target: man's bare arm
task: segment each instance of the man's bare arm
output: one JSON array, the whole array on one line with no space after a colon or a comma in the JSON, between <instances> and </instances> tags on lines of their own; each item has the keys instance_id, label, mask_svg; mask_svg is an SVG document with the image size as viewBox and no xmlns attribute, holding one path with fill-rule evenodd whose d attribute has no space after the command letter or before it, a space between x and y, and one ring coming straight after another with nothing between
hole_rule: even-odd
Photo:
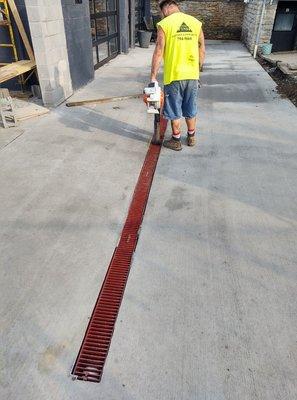
<instances>
[{"instance_id":1,"label":"man's bare arm","mask_svg":"<svg viewBox=\"0 0 297 400\"><path fill-rule=\"evenodd\" d=\"M205 57L205 43L204 34L202 30L201 29L201 33L200 33L198 45L199 45L199 59L200 69L202 69L203 63L204 65Z\"/></svg>"},{"instance_id":2,"label":"man's bare arm","mask_svg":"<svg viewBox=\"0 0 297 400\"><path fill-rule=\"evenodd\" d=\"M157 76L163 57L165 46L165 36L164 32L160 27L158 30L156 45L152 60L151 77L151 81L153 81L157 80Z\"/></svg>"}]
</instances>

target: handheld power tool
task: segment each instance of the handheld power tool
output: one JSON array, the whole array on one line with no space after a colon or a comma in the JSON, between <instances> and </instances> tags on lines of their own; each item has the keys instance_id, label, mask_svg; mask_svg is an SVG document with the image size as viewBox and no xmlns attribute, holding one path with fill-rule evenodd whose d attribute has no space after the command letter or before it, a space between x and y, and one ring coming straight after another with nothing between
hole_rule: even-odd
<instances>
[{"instance_id":1,"label":"handheld power tool","mask_svg":"<svg viewBox=\"0 0 297 400\"><path fill-rule=\"evenodd\" d=\"M144 90L144 101L147 106L147 114L154 114L154 135L151 143L160 145L162 142L160 134L160 115L162 107L163 107L164 95L160 87L156 81L148 84L148 85Z\"/></svg>"},{"instance_id":2,"label":"handheld power tool","mask_svg":"<svg viewBox=\"0 0 297 400\"><path fill-rule=\"evenodd\" d=\"M160 113L161 103L161 96L162 92L160 87L156 81L151 83L144 89L144 93L146 96L147 112L150 114L158 114Z\"/></svg>"},{"instance_id":3,"label":"handheld power tool","mask_svg":"<svg viewBox=\"0 0 297 400\"><path fill-rule=\"evenodd\" d=\"M144 89L142 94L138 94L126 95L111 97L103 98L87 99L79 101L71 102L67 102L66 107L83 106L89 104L100 104L110 102L115 102L142 97L147 107L148 114L154 115L154 134L151 143L154 144L161 145L162 143L161 133L160 130L161 116L164 100L164 94L157 82L152 82L147 85L149 86ZM164 119L162 119L162 130L164 130Z\"/></svg>"}]
</instances>

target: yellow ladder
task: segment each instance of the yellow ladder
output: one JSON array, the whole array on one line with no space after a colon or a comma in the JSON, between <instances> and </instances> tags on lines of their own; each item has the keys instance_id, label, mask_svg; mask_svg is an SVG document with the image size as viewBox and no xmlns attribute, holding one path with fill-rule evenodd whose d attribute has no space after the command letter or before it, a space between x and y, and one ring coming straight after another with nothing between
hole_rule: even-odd
<instances>
[{"instance_id":1,"label":"yellow ladder","mask_svg":"<svg viewBox=\"0 0 297 400\"><path fill-rule=\"evenodd\" d=\"M13 57L15 62L19 61L18 60L18 56L15 41L9 10L8 5L8 1L6 0L0 0L0 27L7 27L9 32L10 41L12 42L8 43L0 43L0 48L11 48L13 52ZM11 62L6 63L2 62L1 61L0 66L0 67L6 65L10 64Z\"/></svg>"}]
</instances>

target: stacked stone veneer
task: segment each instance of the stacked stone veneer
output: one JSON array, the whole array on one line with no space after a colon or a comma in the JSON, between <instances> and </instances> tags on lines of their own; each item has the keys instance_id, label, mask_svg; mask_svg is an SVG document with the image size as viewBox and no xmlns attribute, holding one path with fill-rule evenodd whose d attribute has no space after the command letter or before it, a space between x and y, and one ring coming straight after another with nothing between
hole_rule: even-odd
<instances>
[{"instance_id":1,"label":"stacked stone veneer","mask_svg":"<svg viewBox=\"0 0 297 400\"><path fill-rule=\"evenodd\" d=\"M222 40L227 39L231 39L240 40L245 7L243 0L211 0L191 1L185 0L178 2L182 11L194 16L203 22L203 30L207 39L218 39ZM159 12L157 0L151 0L152 14L156 14Z\"/></svg>"},{"instance_id":2,"label":"stacked stone veneer","mask_svg":"<svg viewBox=\"0 0 297 400\"><path fill-rule=\"evenodd\" d=\"M64 23L61 0L25 0L33 45L36 60L39 79L44 104L48 106L56 106L62 102L73 93L69 65Z\"/></svg>"},{"instance_id":3,"label":"stacked stone veneer","mask_svg":"<svg viewBox=\"0 0 297 400\"><path fill-rule=\"evenodd\" d=\"M251 0L247 3L244 15L242 31L242 40L246 45L250 52L253 52L256 41L257 34L260 21L263 4L263 0ZM278 2L274 1L272 4L266 1L265 13L262 26L260 38L260 43L269 43L271 38L275 17Z\"/></svg>"}]
</instances>

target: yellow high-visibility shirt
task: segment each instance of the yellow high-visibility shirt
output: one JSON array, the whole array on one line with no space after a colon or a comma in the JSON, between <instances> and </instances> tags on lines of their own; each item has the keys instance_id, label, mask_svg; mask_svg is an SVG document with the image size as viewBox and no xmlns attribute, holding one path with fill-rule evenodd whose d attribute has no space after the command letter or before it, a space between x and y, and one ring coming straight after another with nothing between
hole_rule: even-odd
<instances>
[{"instance_id":1,"label":"yellow high-visibility shirt","mask_svg":"<svg viewBox=\"0 0 297 400\"><path fill-rule=\"evenodd\" d=\"M166 39L164 54L164 85L170 84L173 81L195 79L199 79L199 47L198 42L202 26L202 23L196 18L181 12L176 12L160 21L157 25L159 27L164 31Z\"/></svg>"}]
</instances>

